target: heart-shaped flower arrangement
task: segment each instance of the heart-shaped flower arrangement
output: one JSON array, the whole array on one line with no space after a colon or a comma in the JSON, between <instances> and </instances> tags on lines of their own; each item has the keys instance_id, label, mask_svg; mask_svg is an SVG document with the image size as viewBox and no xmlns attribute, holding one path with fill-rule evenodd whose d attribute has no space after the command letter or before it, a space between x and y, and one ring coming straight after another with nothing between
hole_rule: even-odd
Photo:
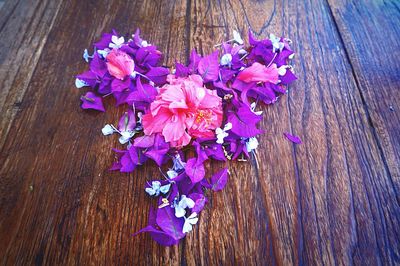
<instances>
[{"instance_id":1,"label":"heart-shaped flower arrangement","mask_svg":"<svg viewBox=\"0 0 400 266\"><path fill-rule=\"evenodd\" d=\"M188 66L177 62L174 70L161 66L162 54L157 48L141 38L138 31L127 41L116 32L103 34L101 40L94 44L94 52L91 56L86 49L83 56L90 66L90 70L78 75L75 83L78 88L87 86L93 89L81 97L82 108L105 111L102 101L103 97L114 96L117 106L124 105L127 109L116 126L107 123L102 130L103 135L119 134L119 143L127 146L122 150L114 149L117 159L110 169L125 172L131 172L148 160L152 160L160 167L160 180L150 180L145 185L145 190L150 197L157 198L157 208L150 210L148 225L137 233L148 232L154 240L163 245L177 244L192 228L198 221L198 216L207 202L205 190L219 191L223 189L227 182L229 173L228 168L222 169L209 178L203 163L209 159L223 161L250 158L258 145L257 135L264 132L256 127L261 118L262 111L256 111L258 103L273 104L280 95L287 93L285 86L296 79L288 62L294 54L289 45L290 39L275 37L272 33L268 39L256 40L249 31L249 46L245 47L244 42L239 34L235 31L231 40L215 46L216 50L212 54L201 56L194 49L191 53ZM294 143L301 143L300 139L285 132L285 136ZM185 152L191 148L196 156L185 159Z\"/></svg>"}]
</instances>

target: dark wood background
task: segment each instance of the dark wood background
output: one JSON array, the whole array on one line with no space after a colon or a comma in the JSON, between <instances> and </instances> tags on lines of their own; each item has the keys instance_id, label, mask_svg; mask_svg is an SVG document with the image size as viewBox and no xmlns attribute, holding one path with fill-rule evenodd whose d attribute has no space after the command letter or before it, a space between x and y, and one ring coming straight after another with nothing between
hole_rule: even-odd
<instances>
[{"instance_id":1,"label":"dark wood background","mask_svg":"<svg viewBox=\"0 0 400 266\"><path fill-rule=\"evenodd\" d=\"M105 264L189 264L225 264L394 265L400 263L400 6L399 1L367 0L280 0L160 1L8 0L0 10L0 262L6 265ZM125 35L140 27L145 38L158 45L165 54L165 63L170 66L177 60L185 62L191 49L196 47L199 52L210 52L214 44L230 37L233 29L238 29L244 36L249 28L264 38L271 32L293 38L296 53L294 64L299 79L290 88L290 92L272 106L264 107L265 114L261 126L269 131L260 137L261 146L257 155L258 162L230 163L231 177L225 190L211 195L211 200L192 233L178 246L167 248L159 246L144 234L134 238L130 235L146 225L151 200L144 194L143 183L160 175L154 165L148 164L130 175L107 171L113 159L110 147L117 147L117 138L102 136L100 130L105 123L115 122L124 110L110 105L106 114L80 110L79 103L80 91L74 87L74 76L87 68L80 54L105 31L110 31L113 27ZM301 136L304 144L293 145L281 136L285 130ZM221 165L210 163L207 168L214 172Z\"/></svg>"}]
</instances>

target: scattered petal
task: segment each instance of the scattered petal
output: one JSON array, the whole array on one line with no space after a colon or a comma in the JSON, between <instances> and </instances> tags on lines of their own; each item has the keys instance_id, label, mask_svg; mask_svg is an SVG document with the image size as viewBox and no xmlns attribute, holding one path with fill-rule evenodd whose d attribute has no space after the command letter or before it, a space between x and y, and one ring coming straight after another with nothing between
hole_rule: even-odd
<instances>
[{"instance_id":1,"label":"scattered petal","mask_svg":"<svg viewBox=\"0 0 400 266\"><path fill-rule=\"evenodd\" d=\"M301 144L302 142L300 138L301 137L299 137L295 135L291 135L290 133L286 132L283 133L286 138L292 142L296 144Z\"/></svg>"}]
</instances>

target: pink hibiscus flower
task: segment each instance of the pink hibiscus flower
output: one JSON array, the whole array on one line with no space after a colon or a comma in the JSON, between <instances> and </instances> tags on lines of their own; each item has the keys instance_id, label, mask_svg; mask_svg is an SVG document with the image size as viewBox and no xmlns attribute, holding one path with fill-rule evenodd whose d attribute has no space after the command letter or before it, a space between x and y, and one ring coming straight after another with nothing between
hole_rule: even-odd
<instances>
[{"instance_id":1,"label":"pink hibiscus flower","mask_svg":"<svg viewBox=\"0 0 400 266\"><path fill-rule=\"evenodd\" d=\"M107 62L106 62L109 73L116 78L122 80L127 76L131 75L133 73L135 64L133 60L129 55L124 52L120 51L117 49L113 49L107 56L106 58Z\"/></svg>"},{"instance_id":2,"label":"pink hibiscus flower","mask_svg":"<svg viewBox=\"0 0 400 266\"><path fill-rule=\"evenodd\" d=\"M240 72L237 77L240 80L247 83L254 82L270 82L274 84L277 84L279 80L279 75L277 67L275 63L268 67L257 62L255 62L249 67Z\"/></svg>"},{"instance_id":3,"label":"pink hibiscus flower","mask_svg":"<svg viewBox=\"0 0 400 266\"><path fill-rule=\"evenodd\" d=\"M192 138L206 138L215 136L214 130L220 126L222 122L222 101L215 91L210 90L204 87L202 78L198 75L192 75L186 78L177 78L173 75L169 75L167 79L168 83L161 87L155 101L150 106L150 112L144 115L142 119L145 134L150 135L154 133L162 133L166 142L170 142L172 146L178 147L187 145Z\"/></svg>"}]
</instances>

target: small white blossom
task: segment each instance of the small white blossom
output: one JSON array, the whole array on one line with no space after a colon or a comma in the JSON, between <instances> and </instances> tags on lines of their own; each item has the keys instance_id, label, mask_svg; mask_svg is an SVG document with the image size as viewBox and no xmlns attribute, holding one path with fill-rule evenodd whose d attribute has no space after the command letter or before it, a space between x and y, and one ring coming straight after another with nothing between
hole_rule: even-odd
<instances>
[{"instance_id":1,"label":"small white blossom","mask_svg":"<svg viewBox=\"0 0 400 266\"><path fill-rule=\"evenodd\" d=\"M275 36L275 35L271 33L269 39L271 40L273 47L273 52L276 52L277 50L282 51L284 47L284 43L282 42L280 42L280 38Z\"/></svg>"},{"instance_id":2,"label":"small white blossom","mask_svg":"<svg viewBox=\"0 0 400 266\"><path fill-rule=\"evenodd\" d=\"M229 65L230 67L232 60L232 55L228 53L226 54L225 54L221 57L220 64L223 66Z\"/></svg>"},{"instance_id":3,"label":"small white blossom","mask_svg":"<svg viewBox=\"0 0 400 266\"><path fill-rule=\"evenodd\" d=\"M159 196L160 193L165 194L168 192L171 186L171 184L166 184L168 185L161 186L161 183L158 181L153 181L152 184L152 186L145 189L146 192L151 196Z\"/></svg>"},{"instance_id":4,"label":"small white blossom","mask_svg":"<svg viewBox=\"0 0 400 266\"><path fill-rule=\"evenodd\" d=\"M251 111L257 115L260 115L264 112L262 111L255 111L256 106L256 102L253 102L250 107L251 107Z\"/></svg>"},{"instance_id":5,"label":"small white blossom","mask_svg":"<svg viewBox=\"0 0 400 266\"><path fill-rule=\"evenodd\" d=\"M217 141L215 141L219 144L223 144L224 140L224 138L228 136L229 135L226 131L233 129L232 128L232 123L228 122L224 127L223 129L219 128L217 128L215 132L217 136Z\"/></svg>"},{"instance_id":6,"label":"small white blossom","mask_svg":"<svg viewBox=\"0 0 400 266\"><path fill-rule=\"evenodd\" d=\"M195 225L198 221L197 213L195 212L194 212L188 217L183 217L185 218L185 222L184 223L182 232L185 233L187 233L191 231L192 229L192 225Z\"/></svg>"},{"instance_id":7,"label":"small white blossom","mask_svg":"<svg viewBox=\"0 0 400 266\"><path fill-rule=\"evenodd\" d=\"M119 132L121 136L120 135L119 141L121 144L125 144L134 136L136 132L134 131L121 131L123 132Z\"/></svg>"},{"instance_id":8,"label":"small white blossom","mask_svg":"<svg viewBox=\"0 0 400 266\"><path fill-rule=\"evenodd\" d=\"M173 165L172 169L175 171L178 171L184 169L186 164L187 163L183 162L179 154L176 154L174 158L173 156Z\"/></svg>"},{"instance_id":9,"label":"small white blossom","mask_svg":"<svg viewBox=\"0 0 400 266\"><path fill-rule=\"evenodd\" d=\"M291 67L288 65L283 65L278 68L278 73L280 76L284 76L286 74L286 70Z\"/></svg>"},{"instance_id":10,"label":"small white blossom","mask_svg":"<svg viewBox=\"0 0 400 266\"><path fill-rule=\"evenodd\" d=\"M250 152L258 148L259 143L256 137L253 137L249 138L246 142L246 148L248 152Z\"/></svg>"},{"instance_id":11,"label":"small white blossom","mask_svg":"<svg viewBox=\"0 0 400 266\"><path fill-rule=\"evenodd\" d=\"M114 48L117 49L121 47L124 43L125 41L124 37L122 37L118 38L117 36L113 35L111 39L111 43L109 45L110 48Z\"/></svg>"},{"instance_id":12,"label":"small white blossom","mask_svg":"<svg viewBox=\"0 0 400 266\"><path fill-rule=\"evenodd\" d=\"M88 50L86 49L84 49L83 58L86 62L89 62L89 58L93 58L93 55L89 55Z\"/></svg>"},{"instance_id":13,"label":"small white blossom","mask_svg":"<svg viewBox=\"0 0 400 266\"><path fill-rule=\"evenodd\" d=\"M167 171L167 175L169 179L174 179L177 175L178 177L178 173L172 169L170 169Z\"/></svg>"},{"instance_id":14,"label":"small white blossom","mask_svg":"<svg viewBox=\"0 0 400 266\"><path fill-rule=\"evenodd\" d=\"M141 45L142 47L146 47L150 45L146 40L142 40Z\"/></svg>"},{"instance_id":15,"label":"small white blossom","mask_svg":"<svg viewBox=\"0 0 400 266\"><path fill-rule=\"evenodd\" d=\"M97 52L101 57L106 58L109 53L111 50L107 48L103 49L105 50L97 50Z\"/></svg>"},{"instance_id":16,"label":"small white blossom","mask_svg":"<svg viewBox=\"0 0 400 266\"><path fill-rule=\"evenodd\" d=\"M174 204L175 212L175 216L178 218L184 217L184 216L186 213L186 208L190 208L190 209L194 207L195 203L192 199L188 198L184 195L182 195L180 200L176 205L176 203Z\"/></svg>"},{"instance_id":17,"label":"small white blossom","mask_svg":"<svg viewBox=\"0 0 400 266\"><path fill-rule=\"evenodd\" d=\"M75 83L76 88L81 88L87 86L89 86L87 85L89 84L84 81L80 79L76 78Z\"/></svg>"},{"instance_id":18,"label":"small white blossom","mask_svg":"<svg viewBox=\"0 0 400 266\"><path fill-rule=\"evenodd\" d=\"M243 39L241 38L240 33L234 30L233 33L233 38L235 42L241 45L244 43Z\"/></svg>"},{"instance_id":19,"label":"small white blossom","mask_svg":"<svg viewBox=\"0 0 400 266\"><path fill-rule=\"evenodd\" d=\"M110 135L114 133L115 132L116 132L115 128L112 126L108 124L106 124L102 129L103 136L104 135Z\"/></svg>"}]
</instances>

